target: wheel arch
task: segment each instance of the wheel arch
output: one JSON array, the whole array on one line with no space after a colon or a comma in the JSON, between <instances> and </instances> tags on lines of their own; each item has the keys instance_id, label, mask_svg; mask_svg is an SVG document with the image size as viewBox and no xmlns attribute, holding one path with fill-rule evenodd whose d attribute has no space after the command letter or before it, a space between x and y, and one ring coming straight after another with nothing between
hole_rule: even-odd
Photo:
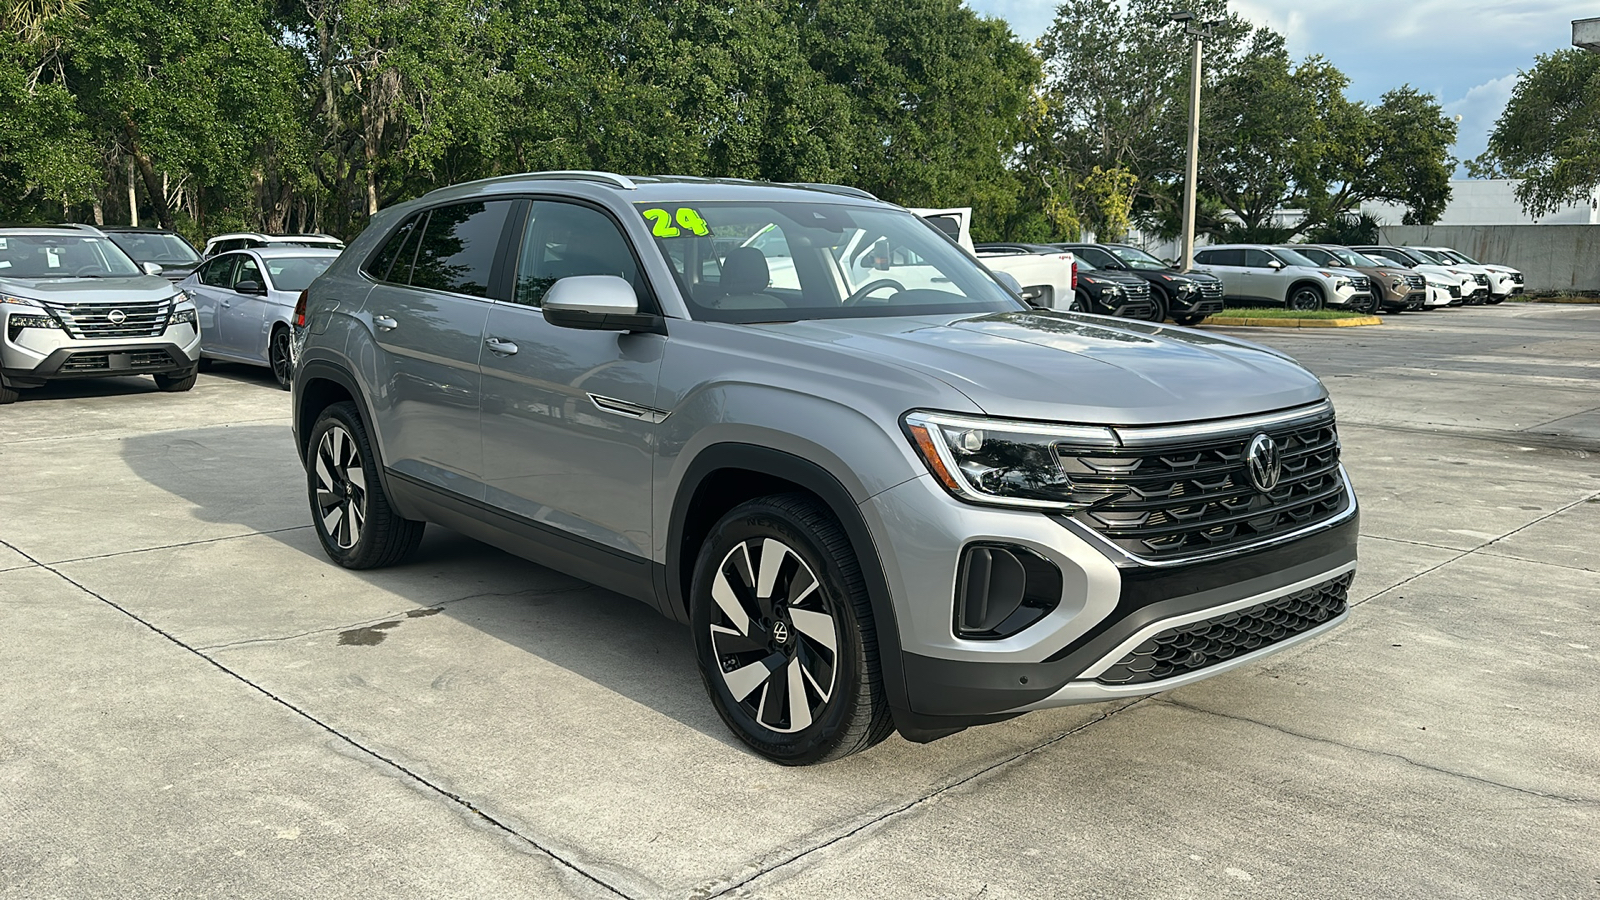
<instances>
[{"instance_id":1,"label":"wheel arch","mask_svg":"<svg viewBox=\"0 0 1600 900\"><path fill-rule=\"evenodd\" d=\"M774 493L803 492L816 497L840 522L858 558L872 610L884 687L898 727L909 709L897 619L887 578L871 532L851 494L841 481L818 464L786 452L752 444L722 443L705 447L688 466L675 497L668 527L666 563L663 568L662 607L675 619L687 623L690 583L700 544L716 521L741 502Z\"/></svg>"},{"instance_id":2,"label":"wheel arch","mask_svg":"<svg viewBox=\"0 0 1600 900\"><path fill-rule=\"evenodd\" d=\"M1327 287L1317 280L1312 278L1301 278L1291 283L1283 299L1286 305L1290 302L1296 292L1303 287L1310 287L1316 291L1326 304L1330 292Z\"/></svg>"}]
</instances>

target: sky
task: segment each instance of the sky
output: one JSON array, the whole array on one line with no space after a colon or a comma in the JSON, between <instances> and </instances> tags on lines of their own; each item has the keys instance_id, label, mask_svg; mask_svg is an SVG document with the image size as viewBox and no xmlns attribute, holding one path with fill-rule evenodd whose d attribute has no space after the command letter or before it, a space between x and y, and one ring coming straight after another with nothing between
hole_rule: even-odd
<instances>
[{"instance_id":1,"label":"sky","mask_svg":"<svg viewBox=\"0 0 1600 900\"><path fill-rule=\"evenodd\" d=\"M1454 156L1463 160L1479 156L1522 71L1533 66L1536 55L1571 47L1571 20L1600 16L1600 2L1564 0L1232 0L1232 8L1252 23L1269 26L1286 37L1289 51L1297 59L1316 53L1324 56L1352 80L1346 96L1376 104L1387 90L1407 84L1438 97L1447 115L1462 117ZM1020 38L1031 42L1051 25L1057 4L1051 0L966 0L975 11L1006 19ZM1175 10L1183 8L1183 0L1172 0Z\"/></svg>"}]
</instances>

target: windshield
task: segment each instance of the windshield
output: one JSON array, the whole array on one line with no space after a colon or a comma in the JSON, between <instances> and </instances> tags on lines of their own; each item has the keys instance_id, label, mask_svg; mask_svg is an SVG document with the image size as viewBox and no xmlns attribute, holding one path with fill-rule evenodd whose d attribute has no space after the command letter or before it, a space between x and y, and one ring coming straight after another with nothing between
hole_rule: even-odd
<instances>
[{"instance_id":1,"label":"windshield","mask_svg":"<svg viewBox=\"0 0 1600 900\"><path fill-rule=\"evenodd\" d=\"M1480 262L1458 251L1452 250L1442 251L1441 254L1454 261L1465 264L1472 265L1482 265Z\"/></svg>"},{"instance_id":2,"label":"windshield","mask_svg":"<svg viewBox=\"0 0 1600 900\"><path fill-rule=\"evenodd\" d=\"M165 266L174 265L188 265L198 261L201 257L186 240L175 234L145 233L111 233L108 238L137 262L150 262Z\"/></svg>"},{"instance_id":3,"label":"windshield","mask_svg":"<svg viewBox=\"0 0 1600 900\"><path fill-rule=\"evenodd\" d=\"M315 278L328 268L334 260L334 257L276 257L263 260L272 285L276 290L288 292L298 292L307 288Z\"/></svg>"},{"instance_id":4,"label":"windshield","mask_svg":"<svg viewBox=\"0 0 1600 900\"><path fill-rule=\"evenodd\" d=\"M673 271L694 318L707 321L745 323L841 318L989 313L1026 309L963 251L926 223L902 211L820 203L713 202L694 204L640 202L637 207Z\"/></svg>"},{"instance_id":5,"label":"windshield","mask_svg":"<svg viewBox=\"0 0 1600 900\"><path fill-rule=\"evenodd\" d=\"M1411 268L1410 264L1398 261L1387 256L1379 255L1370 255L1366 257L1378 265L1383 266L1389 266L1399 268Z\"/></svg>"},{"instance_id":6,"label":"windshield","mask_svg":"<svg viewBox=\"0 0 1600 900\"><path fill-rule=\"evenodd\" d=\"M1343 248L1334 248L1327 251L1347 266L1362 267L1374 267L1382 264L1373 259L1355 251Z\"/></svg>"},{"instance_id":7,"label":"windshield","mask_svg":"<svg viewBox=\"0 0 1600 900\"><path fill-rule=\"evenodd\" d=\"M1281 247L1276 247L1272 250L1282 261L1289 265L1301 266L1313 268L1318 268L1319 264L1313 261L1297 251Z\"/></svg>"},{"instance_id":8,"label":"windshield","mask_svg":"<svg viewBox=\"0 0 1600 900\"><path fill-rule=\"evenodd\" d=\"M1129 247L1113 246L1108 248L1111 252L1132 269L1155 270L1167 270L1169 266L1153 256L1141 250Z\"/></svg>"},{"instance_id":9,"label":"windshield","mask_svg":"<svg viewBox=\"0 0 1600 900\"><path fill-rule=\"evenodd\" d=\"M1441 254L1416 248L1406 248L1409 254L1426 262L1430 262L1434 264L1447 266L1454 265L1454 261L1449 259Z\"/></svg>"},{"instance_id":10,"label":"windshield","mask_svg":"<svg viewBox=\"0 0 1600 900\"><path fill-rule=\"evenodd\" d=\"M124 253L104 237L64 233L60 235L0 235L0 278L124 277L142 275L142 270Z\"/></svg>"}]
</instances>

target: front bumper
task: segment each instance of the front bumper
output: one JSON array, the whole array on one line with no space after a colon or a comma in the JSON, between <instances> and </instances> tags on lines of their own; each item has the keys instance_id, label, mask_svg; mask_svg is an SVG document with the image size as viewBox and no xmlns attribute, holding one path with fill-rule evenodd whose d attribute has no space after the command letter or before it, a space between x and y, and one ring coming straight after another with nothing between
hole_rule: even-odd
<instances>
[{"instance_id":1,"label":"front bumper","mask_svg":"<svg viewBox=\"0 0 1600 900\"><path fill-rule=\"evenodd\" d=\"M1146 695L1196 681L1253 661L1328 631L1346 618L1343 602L1318 623L1255 646L1235 646L1225 655L1148 680L1129 682L1127 657L1167 631L1209 622L1350 576L1355 567L1358 514L1352 493L1348 510L1334 520L1294 539L1209 561L1163 566L1139 565L1047 515L961 505L924 477L872 497L862 508L876 535L896 606L909 710L896 710L898 724L935 734L1011 717L1034 709ZM962 640L951 626L957 562L966 544L995 541L1018 545L1043 556L1062 572L1063 598L1059 607L1018 634L1000 640Z\"/></svg>"},{"instance_id":2,"label":"front bumper","mask_svg":"<svg viewBox=\"0 0 1600 900\"><path fill-rule=\"evenodd\" d=\"M0 374L7 385L14 387L38 387L52 380L116 376L182 373L194 369L200 355L199 331L187 323L170 325L161 336L101 340L73 338L60 329L27 329L12 337L9 330L0 330Z\"/></svg>"}]
</instances>

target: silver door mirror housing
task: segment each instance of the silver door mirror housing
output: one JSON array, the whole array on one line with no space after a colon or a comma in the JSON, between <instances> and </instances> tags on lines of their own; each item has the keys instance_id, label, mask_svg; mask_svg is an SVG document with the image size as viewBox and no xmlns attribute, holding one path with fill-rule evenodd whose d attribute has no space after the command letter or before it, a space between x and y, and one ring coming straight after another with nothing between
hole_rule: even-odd
<instances>
[{"instance_id":1,"label":"silver door mirror housing","mask_svg":"<svg viewBox=\"0 0 1600 900\"><path fill-rule=\"evenodd\" d=\"M638 297L632 285L623 278L612 275L578 275L559 279L547 291L541 304L545 320L554 326L586 330L643 331L666 333L660 316L639 313Z\"/></svg>"},{"instance_id":2,"label":"silver door mirror housing","mask_svg":"<svg viewBox=\"0 0 1600 900\"><path fill-rule=\"evenodd\" d=\"M996 279L1012 293L1020 297L1023 291L1023 287L1020 282L1013 274L1003 271L999 271L994 273Z\"/></svg>"},{"instance_id":3,"label":"silver door mirror housing","mask_svg":"<svg viewBox=\"0 0 1600 900\"><path fill-rule=\"evenodd\" d=\"M148 261L140 264L141 270L147 275L160 275L164 270L161 265Z\"/></svg>"},{"instance_id":4,"label":"silver door mirror housing","mask_svg":"<svg viewBox=\"0 0 1600 900\"><path fill-rule=\"evenodd\" d=\"M1275 270L1279 270L1285 267L1284 263L1276 259L1273 259L1268 262L1268 267Z\"/></svg>"}]
</instances>

